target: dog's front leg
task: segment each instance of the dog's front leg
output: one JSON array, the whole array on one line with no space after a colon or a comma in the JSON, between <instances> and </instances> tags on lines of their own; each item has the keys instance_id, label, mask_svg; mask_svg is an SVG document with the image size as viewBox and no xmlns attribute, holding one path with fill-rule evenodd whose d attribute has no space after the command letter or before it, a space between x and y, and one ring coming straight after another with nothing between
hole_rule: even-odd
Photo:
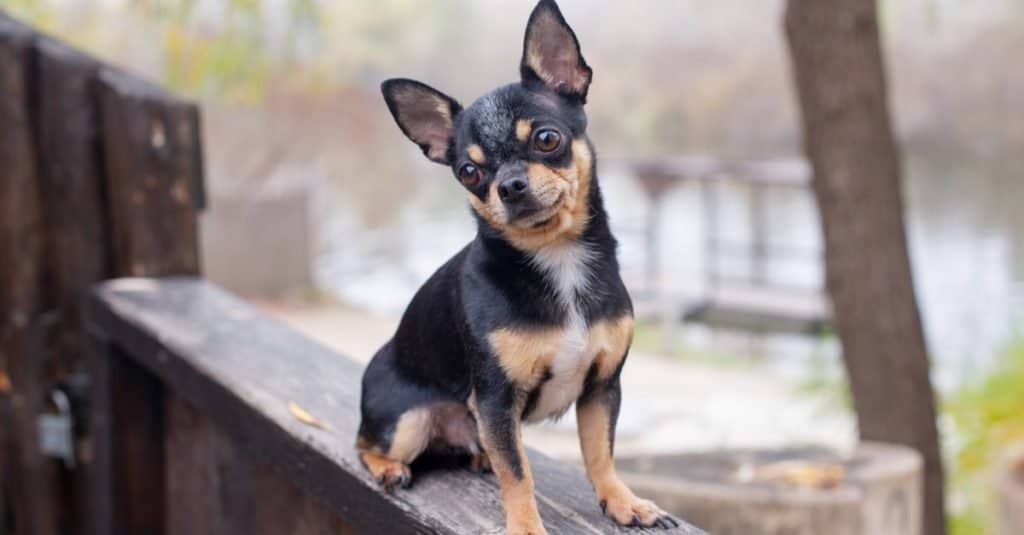
<instances>
[{"instance_id":1,"label":"dog's front leg","mask_svg":"<svg viewBox=\"0 0 1024 535\"><path fill-rule=\"evenodd\" d=\"M513 386L508 384L498 386L490 383L485 389L478 389L471 399L470 406L477 421L481 444L489 458L493 470L499 480L506 517L507 535L547 535L539 515L534 494L534 486L531 471L521 439L520 418L522 404Z\"/></svg>"},{"instance_id":2,"label":"dog's front leg","mask_svg":"<svg viewBox=\"0 0 1024 535\"><path fill-rule=\"evenodd\" d=\"M621 400L621 389L618 374L605 382L591 387L577 402L577 419L580 443L588 476L594 488L603 512L621 525L632 526L655 526L665 528L678 526L678 522L651 501L639 498L620 480L615 470L613 458L615 428Z\"/></svg>"}]
</instances>

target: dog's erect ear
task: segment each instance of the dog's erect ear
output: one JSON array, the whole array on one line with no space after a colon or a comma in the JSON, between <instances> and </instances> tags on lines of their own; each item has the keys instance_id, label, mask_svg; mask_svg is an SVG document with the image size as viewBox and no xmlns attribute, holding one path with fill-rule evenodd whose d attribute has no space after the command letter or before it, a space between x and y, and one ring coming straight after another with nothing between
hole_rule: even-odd
<instances>
[{"instance_id":1,"label":"dog's erect ear","mask_svg":"<svg viewBox=\"0 0 1024 535\"><path fill-rule=\"evenodd\" d=\"M454 133L454 118L463 109L456 101L444 94L422 83L406 79L391 79L384 82L381 87L387 106L404 134L421 148L426 156L432 161L447 165L451 165L451 149Z\"/></svg>"},{"instance_id":2,"label":"dog's erect ear","mask_svg":"<svg viewBox=\"0 0 1024 535\"><path fill-rule=\"evenodd\" d=\"M532 12L527 26L520 69L523 83L541 83L563 96L579 99L584 104L592 77L592 71L583 58L576 35L568 25L554 0L541 0Z\"/></svg>"}]
</instances>

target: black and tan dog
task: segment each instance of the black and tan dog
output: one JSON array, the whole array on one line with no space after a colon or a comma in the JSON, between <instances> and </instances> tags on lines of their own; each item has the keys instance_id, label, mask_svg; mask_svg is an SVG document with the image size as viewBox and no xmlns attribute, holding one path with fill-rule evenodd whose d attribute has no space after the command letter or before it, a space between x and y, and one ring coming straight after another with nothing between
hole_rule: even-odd
<instances>
[{"instance_id":1,"label":"black and tan dog","mask_svg":"<svg viewBox=\"0 0 1024 535\"><path fill-rule=\"evenodd\" d=\"M478 226L478 236L427 280L408 306L394 337L377 352L363 377L362 418L357 447L369 472L387 489L411 484L410 463L426 451L466 452L476 468L492 468L500 481L509 534L544 534L545 530L538 515L530 468L521 442L520 423L559 417L575 402L580 441L588 475L604 512L621 525L672 527L677 522L651 502L637 497L617 477L612 460L615 427L620 403L620 373L633 336L632 304L619 275L615 240L610 231L597 179L595 153L586 133L585 103L592 73L581 54L577 39L553 0L541 0L529 18L520 69L522 81L493 90L465 109L451 98L419 82L401 79L387 80L382 88L388 107L404 133L433 161L450 167L468 194Z\"/></svg>"}]
</instances>

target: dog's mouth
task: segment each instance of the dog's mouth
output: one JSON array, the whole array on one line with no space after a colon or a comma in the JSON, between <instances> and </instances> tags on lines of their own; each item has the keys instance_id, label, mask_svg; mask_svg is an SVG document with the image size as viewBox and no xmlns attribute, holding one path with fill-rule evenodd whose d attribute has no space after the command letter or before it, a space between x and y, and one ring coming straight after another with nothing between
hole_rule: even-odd
<instances>
[{"instance_id":1,"label":"dog's mouth","mask_svg":"<svg viewBox=\"0 0 1024 535\"><path fill-rule=\"evenodd\" d=\"M517 225L523 227L533 229L541 228L549 224L556 218L565 198L566 194L563 191L549 206L539 206L525 211L519 215Z\"/></svg>"},{"instance_id":2,"label":"dog's mouth","mask_svg":"<svg viewBox=\"0 0 1024 535\"><path fill-rule=\"evenodd\" d=\"M536 229L544 227L548 225L555 217L555 215L552 215L552 216L542 221L532 224L532 228Z\"/></svg>"}]
</instances>

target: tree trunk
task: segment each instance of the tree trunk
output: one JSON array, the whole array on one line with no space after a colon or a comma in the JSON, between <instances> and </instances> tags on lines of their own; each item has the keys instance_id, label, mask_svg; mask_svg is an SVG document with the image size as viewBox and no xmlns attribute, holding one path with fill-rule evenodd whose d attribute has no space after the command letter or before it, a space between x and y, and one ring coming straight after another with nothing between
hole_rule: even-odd
<instances>
[{"instance_id":1,"label":"tree trunk","mask_svg":"<svg viewBox=\"0 0 1024 535\"><path fill-rule=\"evenodd\" d=\"M805 149L814 170L814 188L824 228L827 283L834 307L835 321L850 382L861 439L908 445L920 451L924 460L924 534L944 534L943 473L938 441L934 396L929 377L929 364L910 271L900 186L900 161L889 113L875 0L789 0L785 21L803 119Z\"/></svg>"}]
</instances>

